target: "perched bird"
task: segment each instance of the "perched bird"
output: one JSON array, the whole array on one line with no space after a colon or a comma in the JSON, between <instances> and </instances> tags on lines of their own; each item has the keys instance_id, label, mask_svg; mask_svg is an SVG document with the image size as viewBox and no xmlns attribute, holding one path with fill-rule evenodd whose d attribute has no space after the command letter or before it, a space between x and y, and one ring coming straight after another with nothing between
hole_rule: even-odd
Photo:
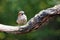
<instances>
[{"instance_id":1,"label":"perched bird","mask_svg":"<svg viewBox=\"0 0 60 40\"><path fill-rule=\"evenodd\" d=\"M19 11L17 21L15 22L17 22L19 26L23 25L27 23L27 17L24 13L24 11Z\"/></svg>"}]
</instances>

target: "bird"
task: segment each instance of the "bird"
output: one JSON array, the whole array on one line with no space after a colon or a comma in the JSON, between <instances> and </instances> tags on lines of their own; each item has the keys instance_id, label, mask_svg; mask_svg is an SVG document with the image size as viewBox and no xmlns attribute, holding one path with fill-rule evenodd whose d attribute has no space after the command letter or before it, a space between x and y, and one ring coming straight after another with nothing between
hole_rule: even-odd
<instances>
[{"instance_id":1,"label":"bird","mask_svg":"<svg viewBox=\"0 0 60 40\"><path fill-rule=\"evenodd\" d=\"M27 23L27 17L24 12L25 11L19 11L18 13L18 17L16 21L19 26L21 26Z\"/></svg>"}]
</instances>

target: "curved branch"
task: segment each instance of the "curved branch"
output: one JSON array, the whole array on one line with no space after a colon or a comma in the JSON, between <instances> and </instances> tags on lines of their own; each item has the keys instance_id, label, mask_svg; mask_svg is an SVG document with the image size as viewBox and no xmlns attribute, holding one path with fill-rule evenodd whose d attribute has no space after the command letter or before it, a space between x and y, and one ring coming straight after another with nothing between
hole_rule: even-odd
<instances>
[{"instance_id":1,"label":"curved branch","mask_svg":"<svg viewBox=\"0 0 60 40\"><path fill-rule=\"evenodd\" d=\"M27 24L24 25L19 27L20 26L12 26L0 24L0 31L11 33L25 33L29 32L33 30L35 30L41 27L43 27L41 26L51 18L54 16L59 15L60 15L60 5L57 5L51 8L47 8L49 9L43 10L41 11L28 21Z\"/></svg>"}]
</instances>

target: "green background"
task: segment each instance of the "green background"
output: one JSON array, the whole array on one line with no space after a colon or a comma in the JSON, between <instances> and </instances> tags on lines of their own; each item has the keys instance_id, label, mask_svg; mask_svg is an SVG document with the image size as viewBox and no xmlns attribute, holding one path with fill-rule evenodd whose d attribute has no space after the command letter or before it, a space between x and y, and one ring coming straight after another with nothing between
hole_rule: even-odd
<instances>
[{"instance_id":1,"label":"green background","mask_svg":"<svg viewBox=\"0 0 60 40\"><path fill-rule=\"evenodd\" d=\"M0 0L0 24L11 25L17 25L16 21L18 12L21 10L25 11L26 16L27 14L28 20L33 17L34 17L34 15L38 13L40 11L44 9L46 9L54 6L55 5L60 3L60 0ZM9 33L0 32L0 40L60 40L60 17L59 16L57 17L57 16L53 18L55 19L51 19L50 22L46 23L47 25L42 26L41 28L35 31L29 32L31 33L21 34L9 34L11 33L7 34Z\"/></svg>"}]
</instances>

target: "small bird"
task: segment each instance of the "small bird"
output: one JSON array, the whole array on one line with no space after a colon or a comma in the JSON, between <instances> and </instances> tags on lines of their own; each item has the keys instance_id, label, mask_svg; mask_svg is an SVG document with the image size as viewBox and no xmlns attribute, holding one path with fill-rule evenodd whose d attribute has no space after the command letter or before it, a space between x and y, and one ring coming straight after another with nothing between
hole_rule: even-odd
<instances>
[{"instance_id":1,"label":"small bird","mask_svg":"<svg viewBox=\"0 0 60 40\"><path fill-rule=\"evenodd\" d=\"M24 13L24 11L19 11L17 21L15 22L17 22L19 26L23 25L27 23L27 17Z\"/></svg>"}]
</instances>

